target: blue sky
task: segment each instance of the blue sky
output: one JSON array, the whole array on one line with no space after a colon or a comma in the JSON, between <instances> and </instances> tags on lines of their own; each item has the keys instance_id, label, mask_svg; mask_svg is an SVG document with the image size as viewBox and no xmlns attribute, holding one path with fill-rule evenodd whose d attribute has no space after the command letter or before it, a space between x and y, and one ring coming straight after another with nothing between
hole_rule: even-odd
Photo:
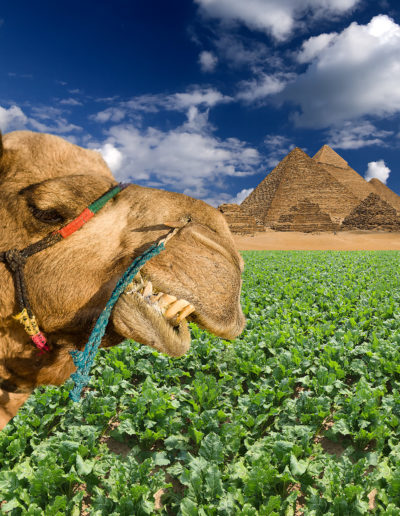
<instances>
[{"instance_id":1,"label":"blue sky","mask_svg":"<svg viewBox=\"0 0 400 516\"><path fill-rule=\"evenodd\" d=\"M313 156L323 144L329 144L361 174L379 178L400 195L400 10L394 1L335 0L150 0L143 2L124 0L86 2L14 1L0 6L1 79L0 84L0 127L3 132L26 129L57 134L77 144L100 150L118 179L185 193L214 204L241 201L295 145Z\"/></svg>"}]
</instances>

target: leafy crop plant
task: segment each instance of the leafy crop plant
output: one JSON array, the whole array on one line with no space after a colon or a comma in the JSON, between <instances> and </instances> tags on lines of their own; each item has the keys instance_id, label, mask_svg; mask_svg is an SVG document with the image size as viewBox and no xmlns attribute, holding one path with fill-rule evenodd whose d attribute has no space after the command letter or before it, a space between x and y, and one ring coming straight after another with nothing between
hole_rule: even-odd
<instances>
[{"instance_id":1,"label":"leafy crop plant","mask_svg":"<svg viewBox=\"0 0 400 516\"><path fill-rule=\"evenodd\" d=\"M68 384L60 388L39 388L0 435L0 513L13 515L180 515L184 516L233 515L325 515L399 514L400 496L400 254L396 252L281 252L243 252L246 264L242 304L248 320L245 332L233 342L220 340L192 326L193 341L190 353L179 359L171 359L151 349L127 342L98 355L92 380L80 405L68 402Z\"/></svg>"}]
</instances>

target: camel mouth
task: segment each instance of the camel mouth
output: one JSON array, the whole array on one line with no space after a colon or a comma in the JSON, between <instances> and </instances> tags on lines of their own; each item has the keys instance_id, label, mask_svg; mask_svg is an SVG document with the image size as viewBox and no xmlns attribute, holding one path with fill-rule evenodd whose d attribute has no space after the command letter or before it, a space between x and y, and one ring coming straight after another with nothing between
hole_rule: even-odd
<instances>
[{"instance_id":1,"label":"camel mouth","mask_svg":"<svg viewBox=\"0 0 400 516\"><path fill-rule=\"evenodd\" d=\"M178 334L187 323L188 318L193 319L195 308L190 302L184 299L180 299L171 294L166 293L161 291L155 287L150 279L144 276L139 272L132 281L126 288L124 292L127 296L135 296L136 299L146 304L159 316Z\"/></svg>"},{"instance_id":2,"label":"camel mouth","mask_svg":"<svg viewBox=\"0 0 400 516\"><path fill-rule=\"evenodd\" d=\"M191 338L187 322L195 318L195 307L187 300L178 298L171 293L165 293L165 286L163 290L156 287L150 279L138 273L133 280L127 287L115 306L113 318L114 326L118 334L125 338L132 339L142 344L148 345L171 356L182 356L190 348Z\"/></svg>"}]
</instances>

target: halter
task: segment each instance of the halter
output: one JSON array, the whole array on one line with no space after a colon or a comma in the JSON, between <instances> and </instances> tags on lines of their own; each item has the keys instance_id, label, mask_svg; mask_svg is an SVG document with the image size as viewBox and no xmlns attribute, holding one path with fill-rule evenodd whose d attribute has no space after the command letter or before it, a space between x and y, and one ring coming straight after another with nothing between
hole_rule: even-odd
<instances>
[{"instance_id":1,"label":"halter","mask_svg":"<svg viewBox=\"0 0 400 516\"><path fill-rule=\"evenodd\" d=\"M25 330L41 354L50 351L44 334L40 330L36 318L33 313L29 301L24 275L24 269L27 258L55 244L71 235L78 230L87 222L109 201L129 185L121 183L117 186L113 187L91 204L69 223L56 231L50 233L45 237L21 250L11 249L0 253L0 262L4 262L12 272L15 285L17 305L20 311L13 318L22 324ZM75 350L70 352L77 369L71 376L76 384L69 396L75 401L79 401L81 390L89 382L89 371L107 326L113 307L122 293L146 262L166 248L164 244L177 232L179 228L171 230L168 235L157 243L151 245L149 249L133 261L118 282L111 295L103 311L98 318L90 336L84 351ZM0 388L8 383L0 380ZM18 392L16 389L11 392Z\"/></svg>"}]
</instances>

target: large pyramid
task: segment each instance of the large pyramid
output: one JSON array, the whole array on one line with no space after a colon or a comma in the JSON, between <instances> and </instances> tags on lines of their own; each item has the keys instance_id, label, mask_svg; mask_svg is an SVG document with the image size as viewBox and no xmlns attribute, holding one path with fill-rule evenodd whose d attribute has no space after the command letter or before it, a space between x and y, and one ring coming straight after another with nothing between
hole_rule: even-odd
<instances>
[{"instance_id":1,"label":"large pyramid","mask_svg":"<svg viewBox=\"0 0 400 516\"><path fill-rule=\"evenodd\" d=\"M360 199L340 181L339 181L315 160L311 158L299 148L294 148L253 191L241 204L242 209L252 215L259 221L268 226L276 225L281 220L281 216L290 214L292 208L305 200L318 205L321 211L330 215L332 222L339 223L359 204Z\"/></svg>"}]
</instances>

